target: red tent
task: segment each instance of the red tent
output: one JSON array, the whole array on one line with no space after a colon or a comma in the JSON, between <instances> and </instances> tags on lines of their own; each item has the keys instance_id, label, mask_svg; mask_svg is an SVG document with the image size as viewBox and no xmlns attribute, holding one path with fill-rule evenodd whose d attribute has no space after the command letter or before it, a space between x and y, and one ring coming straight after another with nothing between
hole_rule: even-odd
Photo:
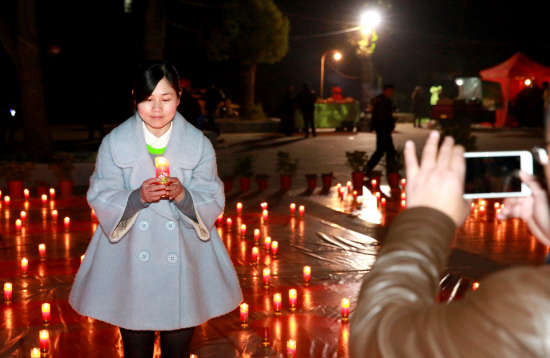
<instances>
[{"instance_id":1,"label":"red tent","mask_svg":"<svg viewBox=\"0 0 550 358\"><path fill-rule=\"evenodd\" d=\"M533 81L540 87L543 81L550 81L550 68L542 65L532 60L522 53L518 52L506 61L494 67L480 71L481 79L500 83L504 98L504 109L500 109L496 111L496 126L503 126L505 123L509 100L515 98L518 93L523 89L525 80L529 79Z\"/></svg>"}]
</instances>

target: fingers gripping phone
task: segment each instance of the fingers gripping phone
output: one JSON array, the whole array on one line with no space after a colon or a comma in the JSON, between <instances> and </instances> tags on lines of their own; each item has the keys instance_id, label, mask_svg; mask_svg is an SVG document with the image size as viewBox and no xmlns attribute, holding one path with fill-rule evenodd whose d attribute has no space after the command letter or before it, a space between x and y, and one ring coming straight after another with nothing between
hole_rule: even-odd
<instances>
[{"instance_id":1,"label":"fingers gripping phone","mask_svg":"<svg viewBox=\"0 0 550 358\"><path fill-rule=\"evenodd\" d=\"M531 195L531 191L528 186L521 181L519 177L519 170L524 171L530 174L533 174L533 159L532 154L528 151L496 151L494 152L468 152L463 154L466 160L466 167L465 190L463 197L467 199L484 198L498 198L524 196Z\"/></svg>"}]
</instances>

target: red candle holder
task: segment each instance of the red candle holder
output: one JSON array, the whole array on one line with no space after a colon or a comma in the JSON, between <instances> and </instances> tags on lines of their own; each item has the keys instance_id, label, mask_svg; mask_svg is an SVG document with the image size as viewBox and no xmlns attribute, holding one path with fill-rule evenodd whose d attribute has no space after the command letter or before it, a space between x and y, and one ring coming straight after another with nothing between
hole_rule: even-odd
<instances>
[{"instance_id":1,"label":"red candle holder","mask_svg":"<svg viewBox=\"0 0 550 358\"><path fill-rule=\"evenodd\" d=\"M20 232L22 227L22 223L21 219L16 219L15 223L16 231L19 232Z\"/></svg>"},{"instance_id":2,"label":"red candle holder","mask_svg":"<svg viewBox=\"0 0 550 358\"><path fill-rule=\"evenodd\" d=\"M290 206L290 212L291 216L294 216L295 214L296 209L296 205L295 203L291 203Z\"/></svg>"},{"instance_id":3,"label":"red candle holder","mask_svg":"<svg viewBox=\"0 0 550 358\"><path fill-rule=\"evenodd\" d=\"M261 205L261 209L264 210L268 210L268 204L267 202L263 202L259 205Z\"/></svg>"},{"instance_id":4,"label":"red candle holder","mask_svg":"<svg viewBox=\"0 0 550 358\"><path fill-rule=\"evenodd\" d=\"M344 322L348 322L349 312L349 300L348 298L344 298L342 299L341 310L341 321Z\"/></svg>"},{"instance_id":5,"label":"red candle holder","mask_svg":"<svg viewBox=\"0 0 550 358\"><path fill-rule=\"evenodd\" d=\"M267 222L268 218L268 210L263 210L262 213L262 222Z\"/></svg>"},{"instance_id":6,"label":"red candle holder","mask_svg":"<svg viewBox=\"0 0 550 358\"><path fill-rule=\"evenodd\" d=\"M39 256L41 260L44 260L46 256L46 245L42 243L43 244L39 244L38 248L39 252Z\"/></svg>"},{"instance_id":7,"label":"red candle holder","mask_svg":"<svg viewBox=\"0 0 550 358\"><path fill-rule=\"evenodd\" d=\"M254 240L255 244L258 243L259 243L260 237L260 231L259 229L255 229L254 232Z\"/></svg>"},{"instance_id":8,"label":"red candle holder","mask_svg":"<svg viewBox=\"0 0 550 358\"><path fill-rule=\"evenodd\" d=\"M249 312L249 308L248 304L244 303L243 302L240 306L240 314L241 324L241 328L247 328L249 327L248 320Z\"/></svg>"},{"instance_id":9,"label":"red candle holder","mask_svg":"<svg viewBox=\"0 0 550 358\"><path fill-rule=\"evenodd\" d=\"M352 182L350 181L349 180L346 184L347 189L347 193L350 194L352 190Z\"/></svg>"},{"instance_id":10,"label":"red candle holder","mask_svg":"<svg viewBox=\"0 0 550 358\"><path fill-rule=\"evenodd\" d=\"M406 209L406 200L401 200L400 205L400 206L402 210Z\"/></svg>"},{"instance_id":11,"label":"red candle holder","mask_svg":"<svg viewBox=\"0 0 550 358\"><path fill-rule=\"evenodd\" d=\"M48 330L40 330L39 334L40 342L40 349L42 353L43 354L47 354L49 350L49 334Z\"/></svg>"},{"instance_id":12,"label":"red candle holder","mask_svg":"<svg viewBox=\"0 0 550 358\"><path fill-rule=\"evenodd\" d=\"M311 279L311 267L309 266L304 266L303 270L303 274L304 286L308 287Z\"/></svg>"},{"instance_id":13,"label":"red candle holder","mask_svg":"<svg viewBox=\"0 0 550 358\"><path fill-rule=\"evenodd\" d=\"M24 192L23 190L25 200L28 200L30 196L30 193L28 189L24 189Z\"/></svg>"},{"instance_id":14,"label":"red candle holder","mask_svg":"<svg viewBox=\"0 0 550 358\"><path fill-rule=\"evenodd\" d=\"M45 326L49 325L50 319L50 304L48 303L43 303L41 307L42 315L42 319Z\"/></svg>"},{"instance_id":15,"label":"red candle holder","mask_svg":"<svg viewBox=\"0 0 550 358\"><path fill-rule=\"evenodd\" d=\"M26 258L22 258L21 261L21 272L23 277L27 276L28 266L28 260Z\"/></svg>"},{"instance_id":16,"label":"red candle holder","mask_svg":"<svg viewBox=\"0 0 550 358\"><path fill-rule=\"evenodd\" d=\"M94 209L91 209L91 212L92 220L97 220L97 216Z\"/></svg>"},{"instance_id":17,"label":"red candle holder","mask_svg":"<svg viewBox=\"0 0 550 358\"><path fill-rule=\"evenodd\" d=\"M304 219L303 218L305 214L305 208L302 204L299 208L299 213L300 219Z\"/></svg>"},{"instance_id":18,"label":"red candle holder","mask_svg":"<svg viewBox=\"0 0 550 358\"><path fill-rule=\"evenodd\" d=\"M478 289L480 285L480 283L478 282L474 282L472 285L472 290L474 291Z\"/></svg>"},{"instance_id":19,"label":"red candle holder","mask_svg":"<svg viewBox=\"0 0 550 358\"><path fill-rule=\"evenodd\" d=\"M46 205L48 201L48 198L46 194L43 194L41 197L41 201L43 205Z\"/></svg>"},{"instance_id":20,"label":"red candle holder","mask_svg":"<svg viewBox=\"0 0 550 358\"><path fill-rule=\"evenodd\" d=\"M257 265L258 261L259 253L258 247L253 247L252 250L252 261L253 265Z\"/></svg>"},{"instance_id":21,"label":"red candle holder","mask_svg":"<svg viewBox=\"0 0 550 358\"><path fill-rule=\"evenodd\" d=\"M7 305L8 305L11 303L12 297L12 292L13 288L12 287L12 283L8 283L10 282L4 284L4 300Z\"/></svg>"},{"instance_id":22,"label":"red candle holder","mask_svg":"<svg viewBox=\"0 0 550 358\"><path fill-rule=\"evenodd\" d=\"M227 228L230 229L232 228L232 225L233 223L231 218L227 218L226 223Z\"/></svg>"},{"instance_id":23,"label":"red candle holder","mask_svg":"<svg viewBox=\"0 0 550 358\"><path fill-rule=\"evenodd\" d=\"M223 213L218 216L216 221L218 225L222 225L223 221Z\"/></svg>"},{"instance_id":24,"label":"red candle holder","mask_svg":"<svg viewBox=\"0 0 550 358\"><path fill-rule=\"evenodd\" d=\"M379 192L375 192L375 194L374 194L377 200L377 203L380 202L381 198L381 193Z\"/></svg>"},{"instance_id":25,"label":"red candle holder","mask_svg":"<svg viewBox=\"0 0 550 358\"><path fill-rule=\"evenodd\" d=\"M264 240L265 249L269 252L271 247L271 241L272 243L271 237L267 236Z\"/></svg>"},{"instance_id":26,"label":"red candle holder","mask_svg":"<svg viewBox=\"0 0 550 358\"><path fill-rule=\"evenodd\" d=\"M247 228L248 227L244 224L242 224L241 227L240 232L242 237L244 238L246 234Z\"/></svg>"},{"instance_id":27,"label":"red candle holder","mask_svg":"<svg viewBox=\"0 0 550 358\"><path fill-rule=\"evenodd\" d=\"M406 184L406 180L407 179L403 178L401 180L401 185L402 189L405 189Z\"/></svg>"},{"instance_id":28,"label":"red candle holder","mask_svg":"<svg viewBox=\"0 0 550 358\"><path fill-rule=\"evenodd\" d=\"M269 289L270 285L270 269L268 268L264 268L263 271L263 279L264 287L265 289Z\"/></svg>"},{"instance_id":29,"label":"red candle holder","mask_svg":"<svg viewBox=\"0 0 550 358\"><path fill-rule=\"evenodd\" d=\"M9 205L11 201L11 200L9 196L5 196L4 199L4 203L7 205Z\"/></svg>"},{"instance_id":30,"label":"red candle holder","mask_svg":"<svg viewBox=\"0 0 550 358\"><path fill-rule=\"evenodd\" d=\"M384 209L386 208L386 198L381 198L380 202L381 204L381 208Z\"/></svg>"},{"instance_id":31,"label":"red candle holder","mask_svg":"<svg viewBox=\"0 0 550 358\"><path fill-rule=\"evenodd\" d=\"M275 293L273 298L274 308L274 315L276 316L280 316L281 314L281 304L282 298L280 293Z\"/></svg>"},{"instance_id":32,"label":"red candle holder","mask_svg":"<svg viewBox=\"0 0 550 358\"><path fill-rule=\"evenodd\" d=\"M403 191L401 193L401 200L406 200L406 193L407 192Z\"/></svg>"},{"instance_id":33,"label":"red candle holder","mask_svg":"<svg viewBox=\"0 0 550 358\"><path fill-rule=\"evenodd\" d=\"M262 338L262 344L264 347L268 347L270 345L269 338L269 327L265 326L264 326L262 330L263 331Z\"/></svg>"},{"instance_id":34,"label":"red candle holder","mask_svg":"<svg viewBox=\"0 0 550 358\"><path fill-rule=\"evenodd\" d=\"M67 232L70 228L70 219L69 217L65 217L64 220L64 227Z\"/></svg>"},{"instance_id":35,"label":"red candle holder","mask_svg":"<svg viewBox=\"0 0 550 358\"><path fill-rule=\"evenodd\" d=\"M287 357L290 358L296 358L296 341L292 340L288 340L287 343Z\"/></svg>"},{"instance_id":36,"label":"red candle holder","mask_svg":"<svg viewBox=\"0 0 550 358\"><path fill-rule=\"evenodd\" d=\"M357 200L358 195L357 191L354 190L353 193L353 199L356 200Z\"/></svg>"},{"instance_id":37,"label":"red candle holder","mask_svg":"<svg viewBox=\"0 0 550 358\"><path fill-rule=\"evenodd\" d=\"M58 212L57 210L53 210L51 213L52 221L56 222L58 218Z\"/></svg>"},{"instance_id":38,"label":"red candle holder","mask_svg":"<svg viewBox=\"0 0 550 358\"><path fill-rule=\"evenodd\" d=\"M276 258L278 251L278 242L276 241L272 241L271 246L271 252L274 258L275 256Z\"/></svg>"},{"instance_id":39,"label":"red candle holder","mask_svg":"<svg viewBox=\"0 0 550 358\"><path fill-rule=\"evenodd\" d=\"M495 202L494 205L494 207L495 211L499 209L500 205L500 203L499 202Z\"/></svg>"},{"instance_id":40,"label":"red candle holder","mask_svg":"<svg viewBox=\"0 0 550 358\"><path fill-rule=\"evenodd\" d=\"M50 196L51 200L54 200L55 196L55 190L54 188L50 188L49 191Z\"/></svg>"},{"instance_id":41,"label":"red candle holder","mask_svg":"<svg viewBox=\"0 0 550 358\"><path fill-rule=\"evenodd\" d=\"M292 312L296 311L297 295L297 291L294 289L290 289L289 292L289 297L290 311Z\"/></svg>"},{"instance_id":42,"label":"red candle holder","mask_svg":"<svg viewBox=\"0 0 550 358\"><path fill-rule=\"evenodd\" d=\"M21 221L26 221L27 219L27 212L25 211L21 211L20 213L20 217Z\"/></svg>"},{"instance_id":43,"label":"red candle holder","mask_svg":"<svg viewBox=\"0 0 550 358\"><path fill-rule=\"evenodd\" d=\"M240 202L236 204L236 208L237 212L238 215L242 215L242 211L243 207L242 202L241 204Z\"/></svg>"}]
</instances>

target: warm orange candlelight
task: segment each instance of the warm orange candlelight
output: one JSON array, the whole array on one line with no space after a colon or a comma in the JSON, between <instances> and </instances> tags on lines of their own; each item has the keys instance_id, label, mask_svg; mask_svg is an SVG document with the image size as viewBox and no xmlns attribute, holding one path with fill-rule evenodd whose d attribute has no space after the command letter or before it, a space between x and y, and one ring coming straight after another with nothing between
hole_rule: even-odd
<instances>
[{"instance_id":1,"label":"warm orange candlelight","mask_svg":"<svg viewBox=\"0 0 550 358\"><path fill-rule=\"evenodd\" d=\"M484 200L480 200L479 203L481 206L486 206L486 201Z\"/></svg>"},{"instance_id":2,"label":"warm orange candlelight","mask_svg":"<svg viewBox=\"0 0 550 358\"><path fill-rule=\"evenodd\" d=\"M349 180L346 184L348 194L351 192L352 184L351 180L350 182Z\"/></svg>"},{"instance_id":3,"label":"warm orange candlelight","mask_svg":"<svg viewBox=\"0 0 550 358\"><path fill-rule=\"evenodd\" d=\"M69 217L65 217L64 220L64 228L67 230L71 229L70 228L70 219Z\"/></svg>"},{"instance_id":4,"label":"warm orange candlelight","mask_svg":"<svg viewBox=\"0 0 550 358\"><path fill-rule=\"evenodd\" d=\"M241 328L248 328L248 322L249 308L247 304L246 303L242 303L240 306L240 314L241 324Z\"/></svg>"},{"instance_id":5,"label":"warm orange candlelight","mask_svg":"<svg viewBox=\"0 0 550 358\"><path fill-rule=\"evenodd\" d=\"M15 224L16 229L19 233L21 231L22 225L21 219L16 219Z\"/></svg>"},{"instance_id":6,"label":"warm orange candlelight","mask_svg":"<svg viewBox=\"0 0 550 358\"><path fill-rule=\"evenodd\" d=\"M4 299L6 303L7 304L9 304L11 302L12 298L12 283L5 283L4 286Z\"/></svg>"},{"instance_id":7,"label":"warm orange candlelight","mask_svg":"<svg viewBox=\"0 0 550 358\"><path fill-rule=\"evenodd\" d=\"M305 286L308 286L310 282L311 276L311 267L309 266L304 266L303 271L303 277Z\"/></svg>"},{"instance_id":8,"label":"warm orange candlelight","mask_svg":"<svg viewBox=\"0 0 550 358\"><path fill-rule=\"evenodd\" d=\"M357 191L354 190L353 193L353 198L356 199L357 199L358 194Z\"/></svg>"},{"instance_id":9,"label":"warm orange candlelight","mask_svg":"<svg viewBox=\"0 0 550 358\"><path fill-rule=\"evenodd\" d=\"M40 348L42 353L47 353L49 349L49 334L48 330L40 330L39 334L40 342Z\"/></svg>"},{"instance_id":10,"label":"warm orange candlelight","mask_svg":"<svg viewBox=\"0 0 550 358\"><path fill-rule=\"evenodd\" d=\"M263 210L267 210L268 208L268 204L267 202L263 202L259 205L261 205L261 209Z\"/></svg>"},{"instance_id":11,"label":"warm orange candlelight","mask_svg":"<svg viewBox=\"0 0 550 358\"><path fill-rule=\"evenodd\" d=\"M305 208L302 204L299 208L299 212L300 218L303 218L305 213Z\"/></svg>"},{"instance_id":12,"label":"warm orange candlelight","mask_svg":"<svg viewBox=\"0 0 550 358\"><path fill-rule=\"evenodd\" d=\"M270 286L270 269L268 268L264 268L263 271L263 278L264 286L267 290Z\"/></svg>"},{"instance_id":13,"label":"warm orange candlelight","mask_svg":"<svg viewBox=\"0 0 550 358\"><path fill-rule=\"evenodd\" d=\"M256 265L258 260L259 252L259 251L258 247L253 247L252 250L252 260L254 265Z\"/></svg>"},{"instance_id":14,"label":"warm orange candlelight","mask_svg":"<svg viewBox=\"0 0 550 358\"><path fill-rule=\"evenodd\" d=\"M156 157L155 160L155 165L156 177L160 179L158 183L159 184L166 184L167 182L167 178L170 177L169 164L169 160L163 157Z\"/></svg>"},{"instance_id":15,"label":"warm orange candlelight","mask_svg":"<svg viewBox=\"0 0 550 358\"><path fill-rule=\"evenodd\" d=\"M401 209L405 209L406 207L406 200L401 200Z\"/></svg>"},{"instance_id":16,"label":"warm orange candlelight","mask_svg":"<svg viewBox=\"0 0 550 358\"><path fill-rule=\"evenodd\" d=\"M82 263L85 257L85 254L81 255L81 263Z\"/></svg>"},{"instance_id":17,"label":"warm orange candlelight","mask_svg":"<svg viewBox=\"0 0 550 358\"><path fill-rule=\"evenodd\" d=\"M271 246L271 237L267 236L264 240L265 249L268 251L270 250Z\"/></svg>"},{"instance_id":18,"label":"warm orange candlelight","mask_svg":"<svg viewBox=\"0 0 550 358\"><path fill-rule=\"evenodd\" d=\"M51 213L52 221L57 221L58 217L58 212L57 210L53 210Z\"/></svg>"},{"instance_id":19,"label":"warm orange candlelight","mask_svg":"<svg viewBox=\"0 0 550 358\"><path fill-rule=\"evenodd\" d=\"M406 200L406 192L404 191L402 191L401 196L401 200Z\"/></svg>"},{"instance_id":20,"label":"warm orange candlelight","mask_svg":"<svg viewBox=\"0 0 550 358\"><path fill-rule=\"evenodd\" d=\"M242 224L241 227L241 236L244 237L245 237L247 228L248 227L244 224Z\"/></svg>"},{"instance_id":21,"label":"warm orange candlelight","mask_svg":"<svg viewBox=\"0 0 550 358\"><path fill-rule=\"evenodd\" d=\"M377 198L377 202L379 202L381 200L381 196L380 192L375 192L375 197Z\"/></svg>"},{"instance_id":22,"label":"warm orange candlelight","mask_svg":"<svg viewBox=\"0 0 550 358\"><path fill-rule=\"evenodd\" d=\"M296 205L295 203L291 203L290 206L290 213L293 217L295 214L296 209Z\"/></svg>"},{"instance_id":23,"label":"warm orange candlelight","mask_svg":"<svg viewBox=\"0 0 550 358\"><path fill-rule=\"evenodd\" d=\"M48 199L46 194L43 194L41 197L42 204L47 204Z\"/></svg>"},{"instance_id":24,"label":"warm orange candlelight","mask_svg":"<svg viewBox=\"0 0 550 358\"><path fill-rule=\"evenodd\" d=\"M470 212L472 215L475 211L475 205L472 201L471 206L471 208Z\"/></svg>"},{"instance_id":25,"label":"warm orange candlelight","mask_svg":"<svg viewBox=\"0 0 550 358\"><path fill-rule=\"evenodd\" d=\"M376 189L377 181L376 179L372 179L371 182L372 189L374 190Z\"/></svg>"},{"instance_id":26,"label":"warm orange candlelight","mask_svg":"<svg viewBox=\"0 0 550 358\"><path fill-rule=\"evenodd\" d=\"M28 189L24 189L24 197L25 199L29 199L30 193Z\"/></svg>"},{"instance_id":27,"label":"warm orange candlelight","mask_svg":"<svg viewBox=\"0 0 550 358\"><path fill-rule=\"evenodd\" d=\"M236 204L237 213L240 215L242 214L242 209L243 207L242 202L241 204L240 202Z\"/></svg>"},{"instance_id":28,"label":"warm orange candlelight","mask_svg":"<svg viewBox=\"0 0 550 358\"><path fill-rule=\"evenodd\" d=\"M46 255L46 245L42 243L41 245L40 243L38 247L39 251L39 255L41 259L44 259Z\"/></svg>"},{"instance_id":29,"label":"warm orange candlelight","mask_svg":"<svg viewBox=\"0 0 550 358\"><path fill-rule=\"evenodd\" d=\"M294 312L296 309L297 297L297 293L296 289L290 289L289 292L289 297L290 311Z\"/></svg>"},{"instance_id":30,"label":"warm orange candlelight","mask_svg":"<svg viewBox=\"0 0 550 358\"><path fill-rule=\"evenodd\" d=\"M281 304L282 298L280 293L275 293L273 298L274 308L274 315L276 316L280 316L281 314Z\"/></svg>"},{"instance_id":31,"label":"warm orange candlelight","mask_svg":"<svg viewBox=\"0 0 550 358\"><path fill-rule=\"evenodd\" d=\"M198 358L198 356L194 354L192 354L191 353L190 358Z\"/></svg>"},{"instance_id":32,"label":"warm orange candlelight","mask_svg":"<svg viewBox=\"0 0 550 358\"><path fill-rule=\"evenodd\" d=\"M231 218L227 218L226 223L227 228L230 229L232 228L232 220Z\"/></svg>"},{"instance_id":33,"label":"warm orange candlelight","mask_svg":"<svg viewBox=\"0 0 550 358\"><path fill-rule=\"evenodd\" d=\"M27 218L27 212L25 211L21 211L20 213L20 217L22 221L25 221Z\"/></svg>"},{"instance_id":34,"label":"warm orange candlelight","mask_svg":"<svg viewBox=\"0 0 550 358\"><path fill-rule=\"evenodd\" d=\"M33 358L39 358L41 357L41 353L39 348L33 348L31 349L31 353L30 357Z\"/></svg>"},{"instance_id":35,"label":"warm orange candlelight","mask_svg":"<svg viewBox=\"0 0 550 358\"><path fill-rule=\"evenodd\" d=\"M55 190L54 188L50 188L49 190L50 198L53 200L55 197Z\"/></svg>"},{"instance_id":36,"label":"warm orange candlelight","mask_svg":"<svg viewBox=\"0 0 550 358\"><path fill-rule=\"evenodd\" d=\"M268 220L268 210L263 210L262 213L262 221L264 222Z\"/></svg>"},{"instance_id":37,"label":"warm orange candlelight","mask_svg":"<svg viewBox=\"0 0 550 358\"><path fill-rule=\"evenodd\" d=\"M486 210L485 205L484 207L483 205L479 207L479 211L480 215L484 215L486 212Z\"/></svg>"},{"instance_id":38,"label":"warm orange candlelight","mask_svg":"<svg viewBox=\"0 0 550 358\"><path fill-rule=\"evenodd\" d=\"M25 276L27 275L28 267L28 260L26 258L22 258L21 261L21 271L23 276Z\"/></svg>"},{"instance_id":39,"label":"warm orange candlelight","mask_svg":"<svg viewBox=\"0 0 550 358\"><path fill-rule=\"evenodd\" d=\"M11 200L9 196L5 196L4 199L4 203L8 205L10 204Z\"/></svg>"},{"instance_id":40,"label":"warm orange candlelight","mask_svg":"<svg viewBox=\"0 0 550 358\"><path fill-rule=\"evenodd\" d=\"M221 214L217 217L217 224L220 225L223 223L223 213Z\"/></svg>"},{"instance_id":41,"label":"warm orange candlelight","mask_svg":"<svg viewBox=\"0 0 550 358\"><path fill-rule=\"evenodd\" d=\"M259 242L260 236L260 231L259 229L255 229L254 232L254 240L255 242Z\"/></svg>"},{"instance_id":42,"label":"warm orange candlelight","mask_svg":"<svg viewBox=\"0 0 550 358\"><path fill-rule=\"evenodd\" d=\"M401 185L403 189L405 188L406 184L406 180L407 179L403 178L401 180Z\"/></svg>"},{"instance_id":43,"label":"warm orange candlelight","mask_svg":"<svg viewBox=\"0 0 550 358\"><path fill-rule=\"evenodd\" d=\"M380 200L382 209L385 209L386 205L386 198L383 198Z\"/></svg>"},{"instance_id":44,"label":"warm orange candlelight","mask_svg":"<svg viewBox=\"0 0 550 358\"><path fill-rule=\"evenodd\" d=\"M296 341L292 340L288 340L287 343L287 357L290 358L296 358Z\"/></svg>"},{"instance_id":45,"label":"warm orange candlelight","mask_svg":"<svg viewBox=\"0 0 550 358\"><path fill-rule=\"evenodd\" d=\"M499 209L500 205L500 203L499 202L495 202L494 204L494 208L495 210Z\"/></svg>"},{"instance_id":46,"label":"warm orange candlelight","mask_svg":"<svg viewBox=\"0 0 550 358\"><path fill-rule=\"evenodd\" d=\"M44 324L48 324L50 320L50 304L48 303L43 303L41 307L42 311L42 316L43 322Z\"/></svg>"},{"instance_id":47,"label":"warm orange candlelight","mask_svg":"<svg viewBox=\"0 0 550 358\"><path fill-rule=\"evenodd\" d=\"M271 252L274 258L275 256L276 258L276 256L278 252L278 242L276 241L272 241L271 246Z\"/></svg>"},{"instance_id":48,"label":"warm orange candlelight","mask_svg":"<svg viewBox=\"0 0 550 358\"><path fill-rule=\"evenodd\" d=\"M472 286L472 288L474 291L478 289L480 285L480 283L478 282L474 282Z\"/></svg>"},{"instance_id":49,"label":"warm orange candlelight","mask_svg":"<svg viewBox=\"0 0 550 358\"><path fill-rule=\"evenodd\" d=\"M342 299L341 310L341 321L344 322L348 322L349 312L349 300L348 298L344 298Z\"/></svg>"},{"instance_id":50,"label":"warm orange candlelight","mask_svg":"<svg viewBox=\"0 0 550 358\"><path fill-rule=\"evenodd\" d=\"M97 220L97 216L94 209L91 209L91 215L93 220Z\"/></svg>"}]
</instances>

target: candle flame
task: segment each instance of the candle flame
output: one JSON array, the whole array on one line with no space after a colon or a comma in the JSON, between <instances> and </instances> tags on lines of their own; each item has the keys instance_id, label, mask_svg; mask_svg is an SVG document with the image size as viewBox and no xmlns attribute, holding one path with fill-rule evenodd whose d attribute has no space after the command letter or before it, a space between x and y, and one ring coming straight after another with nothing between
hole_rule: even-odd
<instances>
[{"instance_id":1,"label":"candle flame","mask_svg":"<svg viewBox=\"0 0 550 358\"><path fill-rule=\"evenodd\" d=\"M279 293L275 293L274 296L273 300L275 301L273 302L281 302L281 294Z\"/></svg>"},{"instance_id":2,"label":"candle flame","mask_svg":"<svg viewBox=\"0 0 550 358\"><path fill-rule=\"evenodd\" d=\"M40 330L40 339L49 339L49 334L48 330Z\"/></svg>"},{"instance_id":3,"label":"candle flame","mask_svg":"<svg viewBox=\"0 0 550 358\"><path fill-rule=\"evenodd\" d=\"M347 298L342 298L342 307L347 308L349 308L349 299Z\"/></svg>"},{"instance_id":4,"label":"candle flame","mask_svg":"<svg viewBox=\"0 0 550 358\"><path fill-rule=\"evenodd\" d=\"M289 298L295 298L297 297L297 293L296 289L290 289L289 292Z\"/></svg>"},{"instance_id":5,"label":"candle flame","mask_svg":"<svg viewBox=\"0 0 550 358\"><path fill-rule=\"evenodd\" d=\"M4 290L9 291L13 290L12 289L12 284L10 283L5 283L4 286Z\"/></svg>"},{"instance_id":6,"label":"candle flame","mask_svg":"<svg viewBox=\"0 0 550 358\"><path fill-rule=\"evenodd\" d=\"M290 349L295 349L296 347L296 341L292 340L288 340L287 343L287 348Z\"/></svg>"},{"instance_id":7,"label":"candle flame","mask_svg":"<svg viewBox=\"0 0 550 358\"><path fill-rule=\"evenodd\" d=\"M43 303L42 306L42 312L50 312L50 304L48 303Z\"/></svg>"},{"instance_id":8,"label":"candle flame","mask_svg":"<svg viewBox=\"0 0 550 358\"><path fill-rule=\"evenodd\" d=\"M303 270L304 274L310 274L311 272L311 267L309 266L304 266Z\"/></svg>"},{"instance_id":9,"label":"candle flame","mask_svg":"<svg viewBox=\"0 0 550 358\"><path fill-rule=\"evenodd\" d=\"M155 160L155 164L169 164L169 160L163 157L156 157Z\"/></svg>"}]
</instances>

